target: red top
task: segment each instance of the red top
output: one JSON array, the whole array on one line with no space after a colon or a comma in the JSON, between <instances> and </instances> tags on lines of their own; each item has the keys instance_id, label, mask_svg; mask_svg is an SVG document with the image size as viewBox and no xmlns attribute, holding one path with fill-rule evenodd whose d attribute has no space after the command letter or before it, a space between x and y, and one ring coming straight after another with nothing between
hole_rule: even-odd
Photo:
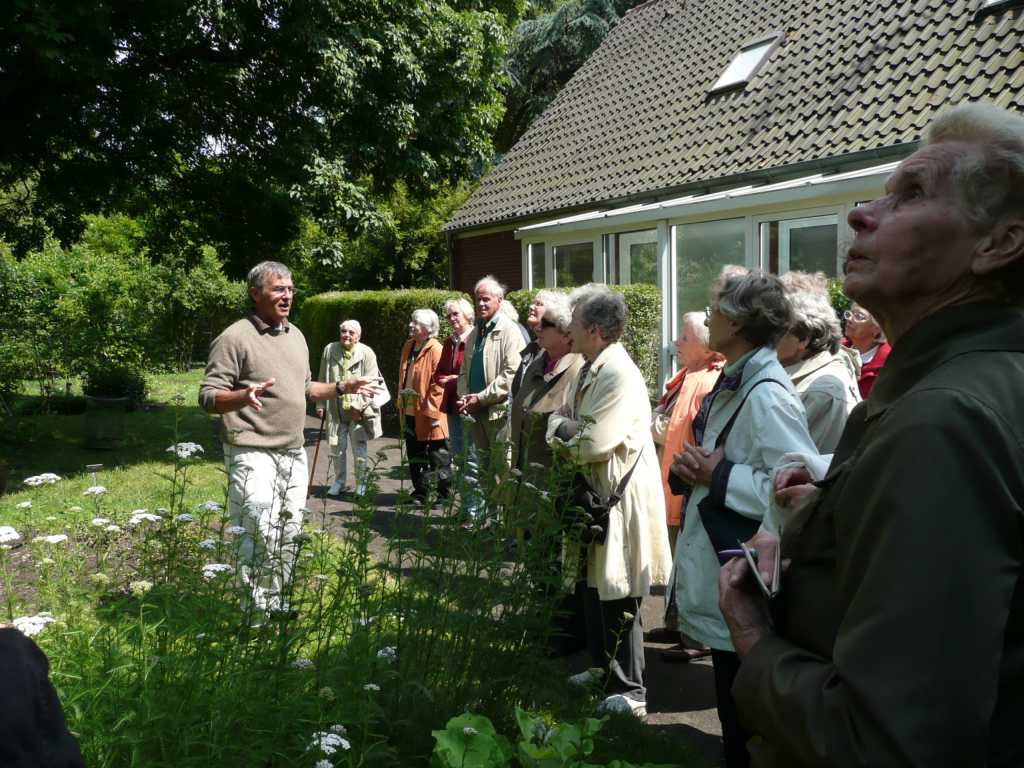
<instances>
[{"instance_id":1,"label":"red top","mask_svg":"<svg viewBox=\"0 0 1024 768\"><path fill-rule=\"evenodd\" d=\"M434 375L436 377L448 375L458 375L465 355L465 340L456 341L451 335L443 344L440 360ZM455 400L457 399L457 378L444 385L444 393L440 410L446 413L453 413Z\"/></svg>"},{"instance_id":2,"label":"red top","mask_svg":"<svg viewBox=\"0 0 1024 768\"><path fill-rule=\"evenodd\" d=\"M878 375L889 355L891 351L891 345L886 342L882 342L878 347L872 360L868 363L862 365L861 373L858 379L858 385L862 399L867 399Z\"/></svg>"}]
</instances>

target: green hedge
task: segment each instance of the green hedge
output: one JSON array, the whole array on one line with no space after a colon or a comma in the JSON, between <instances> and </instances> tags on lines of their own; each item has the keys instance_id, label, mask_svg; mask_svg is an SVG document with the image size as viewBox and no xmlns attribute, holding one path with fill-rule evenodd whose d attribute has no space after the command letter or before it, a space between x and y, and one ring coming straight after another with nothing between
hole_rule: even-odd
<instances>
[{"instance_id":1,"label":"green hedge","mask_svg":"<svg viewBox=\"0 0 1024 768\"><path fill-rule=\"evenodd\" d=\"M659 288L650 284L612 285L613 289L622 293L628 307L628 322L622 343L643 374L649 390L653 397L659 397L658 386L659 361L661 345L661 298ZM525 320L527 309L538 290L520 290L509 293L508 298L519 313L521 320Z\"/></svg>"},{"instance_id":2,"label":"green hedge","mask_svg":"<svg viewBox=\"0 0 1024 768\"><path fill-rule=\"evenodd\" d=\"M330 292L306 298L296 322L306 337L309 346L311 370L316 378L323 347L338 338L338 324L345 319L357 319L362 327L362 341L376 352L381 371L393 393L396 392L400 349L408 334L407 326L413 310L427 307L438 313L441 323L439 338L444 339L451 331L443 316L444 302L450 298L470 298L465 294L453 290L430 289L405 289L407 290ZM623 341L628 351L643 373L652 394L657 388L659 351L661 346L660 331L661 300L659 290L651 285L613 286L624 294L629 310L629 320ZM508 299L518 311L521 321L525 321L526 310L537 291L521 290L509 293Z\"/></svg>"},{"instance_id":3,"label":"green hedge","mask_svg":"<svg viewBox=\"0 0 1024 768\"><path fill-rule=\"evenodd\" d=\"M316 379L323 349L329 343L338 340L338 324L345 319L356 319L362 326L361 341L373 349L377 356L380 369L393 395L397 392L399 356L402 345L408 336L408 325L413 311L422 308L434 309L441 322L440 340L445 338L452 332L444 317L444 302L451 298L470 298L465 294L453 290L430 289L406 289L389 291L360 291L328 292L307 298L295 322L306 337L309 348L311 369Z\"/></svg>"}]
</instances>

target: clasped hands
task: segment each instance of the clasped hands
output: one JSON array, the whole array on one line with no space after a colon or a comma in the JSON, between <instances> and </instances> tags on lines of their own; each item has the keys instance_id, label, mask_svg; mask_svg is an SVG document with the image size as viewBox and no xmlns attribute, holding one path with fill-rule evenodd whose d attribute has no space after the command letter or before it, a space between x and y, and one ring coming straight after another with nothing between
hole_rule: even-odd
<instances>
[{"instance_id":1,"label":"clasped hands","mask_svg":"<svg viewBox=\"0 0 1024 768\"><path fill-rule=\"evenodd\" d=\"M684 442L682 451L674 454L670 470L693 486L699 485L710 486L713 472L724 457L724 448L720 447L713 451Z\"/></svg>"}]
</instances>

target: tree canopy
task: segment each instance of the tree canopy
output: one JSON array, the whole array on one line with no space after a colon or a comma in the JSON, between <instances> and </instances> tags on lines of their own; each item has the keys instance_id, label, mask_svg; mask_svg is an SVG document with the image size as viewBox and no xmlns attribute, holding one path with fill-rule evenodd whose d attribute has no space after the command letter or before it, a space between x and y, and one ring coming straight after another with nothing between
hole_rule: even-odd
<instances>
[{"instance_id":1,"label":"tree canopy","mask_svg":"<svg viewBox=\"0 0 1024 768\"><path fill-rule=\"evenodd\" d=\"M13 0L0 10L0 96L6 111L0 132L0 182L7 191L0 201L0 226L6 231L23 225L26 217L44 221L63 240L79 234L85 212L119 210L147 216L153 229L216 244L236 274L258 257L273 255L299 233L303 215L358 233L375 215L374 197L387 198L400 182L404 191L424 197L481 169L491 156L492 136L504 111L500 86L507 33L523 11L521 0L263 0L164 0L154 3L113 0L69 4L53 0Z\"/></svg>"}]
</instances>

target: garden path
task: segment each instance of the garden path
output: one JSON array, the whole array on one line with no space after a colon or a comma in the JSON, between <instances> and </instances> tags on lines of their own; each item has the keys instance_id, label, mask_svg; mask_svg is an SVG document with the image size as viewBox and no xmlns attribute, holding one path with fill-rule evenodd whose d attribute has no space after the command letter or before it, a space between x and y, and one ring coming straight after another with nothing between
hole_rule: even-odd
<instances>
[{"instance_id":1,"label":"garden path","mask_svg":"<svg viewBox=\"0 0 1024 768\"><path fill-rule=\"evenodd\" d=\"M669 646L652 640L645 641L646 675L648 690L648 725L669 736L695 748L714 766L721 760L721 730L715 707L713 671L709 660L687 663L667 663L661 658L660 650ZM392 514L401 484L399 476L400 448L398 439L388 436L370 443L370 457L382 451L385 458L378 467L380 489L375 502L380 515L374 526L381 534L371 547L383 558L387 548L385 536L396 524L396 517ZM352 502L326 499L326 509L323 493L327 483L327 446L325 440L321 445L317 462L313 470L312 494L308 506L316 516L325 512L329 528L337 533L341 532L345 516L351 510ZM644 600L642 611L644 625L649 631L663 626L664 596L658 593ZM312 464L319 419L307 416L305 435L307 451ZM568 673L580 671L589 665L584 653L569 657Z\"/></svg>"}]
</instances>

